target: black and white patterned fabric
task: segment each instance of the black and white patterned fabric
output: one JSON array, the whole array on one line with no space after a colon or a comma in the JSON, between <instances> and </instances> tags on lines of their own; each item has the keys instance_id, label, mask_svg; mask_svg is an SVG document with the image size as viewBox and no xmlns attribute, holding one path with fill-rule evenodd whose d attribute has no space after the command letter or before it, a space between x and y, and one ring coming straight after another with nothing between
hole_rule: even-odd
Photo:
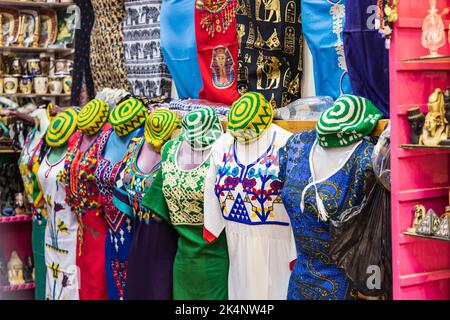
<instances>
[{"instance_id":1,"label":"black and white patterned fabric","mask_svg":"<svg viewBox=\"0 0 450 320\"><path fill-rule=\"evenodd\" d=\"M143 96L152 97L165 96L170 97L172 84L171 76L162 56L160 46L160 16L161 0L125 0L125 5L126 15L123 28L124 38L124 47L127 73L134 94Z\"/></svg>"}]
</instances>

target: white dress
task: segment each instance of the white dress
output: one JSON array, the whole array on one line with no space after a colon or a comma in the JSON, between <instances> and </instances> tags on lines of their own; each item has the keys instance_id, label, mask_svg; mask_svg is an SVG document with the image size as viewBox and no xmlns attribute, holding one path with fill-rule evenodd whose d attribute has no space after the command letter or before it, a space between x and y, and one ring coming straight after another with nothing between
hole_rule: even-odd
<instances>
[{"instance_id":1,"label":"white dress","mask_svg":"<svg viewBox=\"0 0 450 320\"><path fill-rule=\"evenodd\" d=\"M78 300L78 274L76 264L77 235L78 225L77 219L66 202L66 193L64 184L56 179L64 167L65 156L56 163L50 164L47 155L42 162L38 172L38 179L42 190L48 217L45 233L45 263L47 267L46 292L46 299L51 300Z\"/></svg>"},{"instance_id":2,"label":"white dress","mask_svg":"<svg viewBox=\"0 0 450 320\"><path fill-rule=\"evenodd\" d=\"M257 140L246 145L240 144L227 132L212 147L212 163L206 181L205 189L204 214L206 234L217 238L224 229L226 233L230 262L228 287L230 300L286 300L291 269L290 264L297 256L290 220L279 195L283 184L278 180L279 169L278 152L292 134L273 124Z\"/></svg>"}]
</instances>

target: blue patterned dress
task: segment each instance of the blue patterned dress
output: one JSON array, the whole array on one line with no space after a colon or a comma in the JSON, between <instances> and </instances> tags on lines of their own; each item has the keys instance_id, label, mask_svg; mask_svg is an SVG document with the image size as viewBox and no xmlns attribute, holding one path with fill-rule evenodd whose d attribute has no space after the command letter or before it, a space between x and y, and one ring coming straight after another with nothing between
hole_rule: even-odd
<instances>
[{"instance_id":1,"label":"blue patterned dress","mask_svg":"<svg viewBox=\"0 0 450 320\"><path fill-rule=\"evenodd\" d=\"M316 143L316 131L306 131L298 134L289 139L285 147L280 150L280 177L284 182L284 186L281 192L283 202L290 217L296 243L298 257L290 279L288 294L288 300L334 300L351 299L352 295L351 283L342 270L337 267L331 260L329 252L329 222L325 222L319 219L319 211L325 211L332 220L345 210L360 204L364 197L364 190L365 172L371 169L371 155L374 147L369 141L363 140L355 145L355 149L344 166L325 179L313 183L313 177L309 160L311 151Z\"/></svg>"}]
</instances>

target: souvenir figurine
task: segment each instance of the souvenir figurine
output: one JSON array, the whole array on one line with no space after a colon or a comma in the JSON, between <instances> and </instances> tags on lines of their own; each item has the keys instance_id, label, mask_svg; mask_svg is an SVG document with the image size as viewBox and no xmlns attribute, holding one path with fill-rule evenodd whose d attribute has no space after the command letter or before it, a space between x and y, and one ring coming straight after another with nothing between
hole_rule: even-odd
<instances>
[{"instance_id":1,"label":"souvenir figurine","mask_svg":"<svg viewBox=\"0 0 450 320\"><path fill-rule=\"evenodd\" d=\"M407 232L411 232L415 233L420 223L426 216L426 210L425 206L421 205L416 205L414 208L414 217L413 224L412 228L408 228Z\"/></svg>"},{"instance_id":2,"label":"souvenir figurine","mask_svg":"<svg viewBox=\"0 0 450 320\"><path fill-rule=\"evenodd\" d=\"M24 197L22 193L16 193L15 196L15 207L16 205L15 211L16 215L24 215L26 214L26 210L24 202Z\"/></svg>"},{"instance_id":3,"label":"souvenir figurine","mask_svg":"<svg viewBox=\"0 0 450 320\"><path fill-rule=\"evenodd\" d=\"M410 138L410 143L413 144L419 144L420 136L422 133L425 121L425 116L420 110L420 108L413 108L408 110L408 120L410 124L411 129Z\"/></svg>"},{"instance_id":4,"label":"souvenir figurine","mask_svg":"<svg viewBox=\"0 0 450 320\"><path fill-rule=\"evenodd\" d=\"M33 272L34 268L33 261L30 255L26 258L26 262L23 269L23 275L25 283L30 283L34 282L33 276Z\"/></svg>"},{"instance_id":5,"label":"souvenir figurine","mask_svg":"<svg viewBox=\"0 0 450 320\"><path fill-rule=\"evenodd\" d=\"M416 233L420 235L429 236L433 236L438 230L440 224L440 220L439 218L433 209L429 209L427 213L425 218L420 222L416 230Z\"/></svg>"},{"instance_id":6,"label":"souvenir figurine","mask_svg":"<svg viewBox=\"0 0 450 320\"><path fill-rule=\"evenodd\" d=\"M438 13L436 6L436 0L430 0L430 8L428 11L429 13L426 17L423 23L422 30L422 46L430 50L430 54L423 58L439 57L438 50L440 48L445 44L445 27L442 18Z\"/></svg>"},{"instance_id":7,"label":"souvenir figurine","mask_svg":"<svg viewBox=\"0 0 450 320\"><path fill-rule=\"evenodd\" d=\"M425 126L419 142L420 145L431 146L438 146L442 141L447 139L446 129L444 117L444 95L440 89L436 89L430 97L428 103L428 107L429 111L425 119Z\"/></svg>"},{"instance_id":8,"label":"souvenir figurine","mask_svg":"<svg viewBox=\"0 0 450 320\"><path fill-rule=\"evenodd\" d=\"M11 254L11 257L8 263L8 278L10 285L15 285L24 284L23 271L23 263L21 259L19 257L17 252L13 251Z\"/></svg>"}]
</instances>

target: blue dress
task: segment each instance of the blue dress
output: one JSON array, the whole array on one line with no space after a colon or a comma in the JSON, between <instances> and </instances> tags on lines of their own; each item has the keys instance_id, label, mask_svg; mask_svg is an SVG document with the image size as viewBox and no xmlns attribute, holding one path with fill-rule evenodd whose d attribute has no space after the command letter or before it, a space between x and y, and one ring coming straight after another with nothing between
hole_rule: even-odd
<instances>
[{"instance_id":1,"label":"blue dress","mask_svg":"<svg viewBox=\"0 0 450 320\"><path fill-rule=\"evenodd\" d=\"M195 17L195 0L163 0L160 15L160 41L162 53L165 61L175 83L179 98L183 99L188 98L199 98L199 92L203 85L197 54L194 17Z\"/></svg>"},{"instance_id":2,"label":"blue dress","mask_svg":"<svg viewBox=\"0 0 450 320\"><path fill-rule=\"evenodd\" d=\"M345 21L345 8L346 0L301 0L301 12L303 32L311 52L313 58L314 76L315 82L316 96L330 96L335 99L343 93L348 94L352 94L352 90L347 71L346 61L344 52L343 33Z\"/></svg>"},{"instance_id":3,"label":"blue dress","mask_svg":"<svg viewBox=\"0 0 450 320\"><path fill-rule=\"evenodd\" d=\"M325 210L333 220L346 209L361 204L364 197L364 179L366 170L371 170L371 155L374 147L369 141L363 140L356 145L354 151L344 166L325 180L320 180L314 184L310 184L313 180L309 160L310 153L316 141L316 131L306 131L298 134L290 138L285 147L280 150L280 177L284 182L284 186L281 192L283 202L290 217L296 244L298 257L290 278L288 293L288 300L336 300L351 299L353 295L351 284L342 269L338 268L331 260L329 252L329 222L325 222L319 219L319 211ZM316 198L316 191L324 206L322 209Z\"/></svg>"}]
</instances>

